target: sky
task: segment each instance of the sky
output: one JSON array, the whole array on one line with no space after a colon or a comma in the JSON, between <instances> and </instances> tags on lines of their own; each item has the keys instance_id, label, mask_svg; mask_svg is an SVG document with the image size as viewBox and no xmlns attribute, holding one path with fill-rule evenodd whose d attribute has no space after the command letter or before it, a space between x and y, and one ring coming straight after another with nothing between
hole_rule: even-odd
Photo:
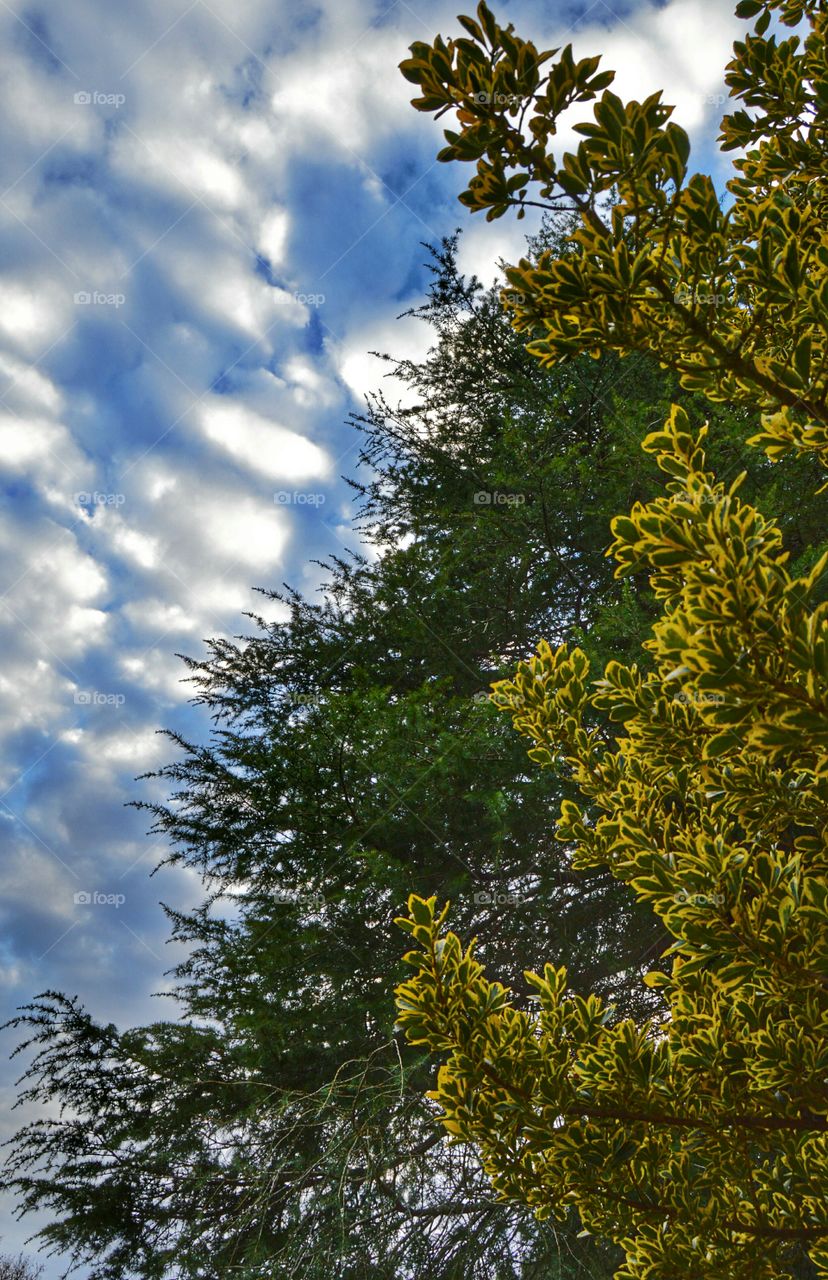
<instances>
[{"instance_id":1,"label":"sky","mask_svg":"<svg viewBox=\"0 0 828 1280\"><path fill-rule=\"evenodd\" d=\"M358 436L346 419L382 381L374 349L412 357L424 352L428 334L421 322L396 317L421 300L428 280L423 245L463 227L459 265L491 282L497 261L519 257L530 221L487 224L456 204L470 171L435 163L442 126L410 109L411 88L395 69L412 41L457 33L457 4L438 0L292 0L81 0L51 5L0 0L0 647L0 1019L49 987L77 995L98 1019L128 1025L171 1013L152 998L173 962L160 901L183 907L199 899L199 885L180 869L149 875L165 853L130 802L164 799L160 784L135 778L172 758L162 727L202 740L209 728L192 706L179 653L203 657L205 638L251 633L244 611L279 613L253 590L289 584L312 594L321 574L313 560L359 544L350 530L352 499L341 475L355 475ZM724 99L723 68L740 27L725 0L518 0L493 7L543 48L573 41L576 57L603 51L621 96L641 98L661 87L695 144L691 165L724 176L713 146ZM7 1032L0 1043L0 1139L18 1127L20 1112L10 1113L19 1064L4 1061L16 1038ZM17 1252L36 1223L17 1224L6 1201L0 1208L0 1252ZM61 1274L56 1260L47 1263L46 1280Z\"/></svg>"}]
</instances>

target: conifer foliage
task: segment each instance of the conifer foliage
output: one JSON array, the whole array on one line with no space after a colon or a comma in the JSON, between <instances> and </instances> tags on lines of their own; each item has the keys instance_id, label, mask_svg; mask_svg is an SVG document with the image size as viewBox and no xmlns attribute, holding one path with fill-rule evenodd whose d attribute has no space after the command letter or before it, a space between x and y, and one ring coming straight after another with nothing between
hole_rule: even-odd
<instances>
[{"instance_id":1,"label":"conifer foliage","mask_svg":"<svg viewBox=\"0 0 828 1280\"><path fill-rule=\"evenodd\" d=\"M622 592L605 557L610 514L631 494L645 498L657 491L657 468L636 468L638 442L669 395L668 381L651 361L584 360L559 373L540 370L503 316L497 294L461 277L451 240L435 251L433 288L421 311L435 342L423 363L389 363L410 391L407 408L376 396L360 420L365 456L356 484L361 534L374 556L343 553L326 564L320 600L283 591L284 622L255 626L245 638L213 641L205 658L188 662L196 696L216 721L209 743L173 738L175 757L162 776L171 800L152 812L171 859L204 877L204 900L193 912L170 912L173 939L186 949L169 985L177 1000L166 1019L144 1027L105 1027L70 997L48 992L20 1015L28 1062L21 1095L30 1118L11 1143L6 1171L23 1207L49 1214L41 1240L89 1265L96 1280L147 1278L349 1280L512 1280L520 1275L609 1276L609 1250L535 1222L530 1211L495 1201L474 1153L450 1147L423 1096L431 1067L424 1053L395 1043L387 973L402 976L393 918L417 888L451 893L464 928L488 933L488 955L498 967L530 968L551 952L606 994L642 1016L654 999L637 979L664 932L605 871L576 876L549 829L547 814L563 795L559 776L527 767L522 742L488 703L487 685L529 653L540 632L566 639L577 633L601 661L608 646L635 647L654 606L643 580ZM723 408L717 446L722 461L739 453L739 416ZM815 503L788 512L803 547L826 514ZM770 468L760 457L749 484L764 491Z\"/></svg>"}]
</instances>

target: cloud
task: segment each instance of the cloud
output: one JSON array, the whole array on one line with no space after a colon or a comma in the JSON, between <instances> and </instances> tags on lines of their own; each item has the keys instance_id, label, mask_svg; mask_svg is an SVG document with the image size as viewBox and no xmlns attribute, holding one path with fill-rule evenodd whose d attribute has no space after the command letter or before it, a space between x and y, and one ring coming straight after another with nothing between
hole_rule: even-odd
<instances>
[{"instance_id":1,"label":"cloud","mask_svg":"<svg viewBox=\"0 0 828 1280\"><path fill-rule=\"evenodd\" d=\"M286 211L281 209L276 209L268 212L261 221L257 242L257 247L267 258L272 266L283 265L290 231L290 218Z\"/></svg>"},{"instance_id":2,"label":"cloud","mask_svg":"<svg viewBox=\"0 0 828 1280\"><path fill-rule=\"evenodd\" d=\"M330 462L324 451L301 435L267 419L238 403L227 403L212 398L201 409L201 425L205 436L245 466L275 479L300 480L325 476L330 470Z\"/></svg>"},{"instance_id":3,"label":"cloud","mask_svg":"<svg viewBox=\"0 0 828 1280\"><path fill-rule=\"evenodd\" d=\"M377 357L386 353L400 359L420 360L425 356L434 339L433 331L421 320L415 317L406 317L395 322L393 317L384 317L358 329L344 342L333 348L340 375L360 402L369 394L381 388L386 396L393 401L407 402L412 396L406 385L394 375L392 367ZM389 332L393 324L393 343L389 343ZM388 352L389 345L393 347L393 352Z\"/></svg>"},{"instance_id":4,"label":"cloud","mask_svg":"<svg viewBox=\"0 0 828 1280\"><path fill-rule=\"evenodd\" d=\"M268 509L261 504L242 497L231 497L219 492L210 500L202 500L204 532L215 553L243 566L264 569L278 562L289 535L287 521L281 512Z\"/></svg>"},{"instance_id":5,"label":"cloud","mask_svg":"<svg viewBox=\"0 0 828 1280\"><path fill-rule=\"evenodd\" d=\"M303 146L352 152L355 159L382 139L400 131L409 121L409 88L401 76L392 77L388 74L407 53L405 41L397 32L366 29L353 38L353 27L344 38L342 52L335 58L330 57L330 43L344 24L341 16L328 9L325 20L319 24L317 40L284 62L271 103L274 114L282 123L283 132L299 139Z\"/></svg>"},{"instance_id":6,"label":"cloud","mask_svg":"<svg viewBox=\"0 0 828 1280\"><path fill-rule=\"evenodd\" d=\"M13 278L0 282L0 326L8 343L18 350L28 354L39 352L59 336L67 321L67 306L56 304L53 288L49 288L45 281L26 284Z\"/></svg>"},{"instance_id":7,"label":"cloud","mask_svg":"<svg viewBox=\"0 0 828 1280\"><path fill-rule=\"evenodd\" d=\"M25 420L16 415L5 415L0 418L0 464L14 471L28 471L43 463L54 450L67 442L68 434L60 425L46 420L31 419Z\"/></svg>"},{"instance_id":8,"label":"cloud","mask_svg":"<svg viewBox=\"0 0 828 1280\"><path fill-rule=\"evenodd\" d=\"M602 65L616 70L616 80L611 88L622 97L641 99L662 88L665 101L675 106L674 120L692 133L710 121L711 114L722 114L722 106L714 101L717 92L724 93L724 68L731 55L733 40L745 31L744 23L735 18L732 6L713 0L673 0L665 6L647 5L613 29L611 34L597 33L591 41L593 51L603 51ZM586 47L592 32L579 33L575 53Z\"/></svg>"}]
</instances>

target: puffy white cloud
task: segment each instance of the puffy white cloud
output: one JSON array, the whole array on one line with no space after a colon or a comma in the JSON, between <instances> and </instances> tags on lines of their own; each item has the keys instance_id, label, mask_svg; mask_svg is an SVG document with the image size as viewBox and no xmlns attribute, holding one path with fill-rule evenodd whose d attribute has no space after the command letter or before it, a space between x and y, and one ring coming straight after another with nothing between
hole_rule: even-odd
<instances>
[{"instance_id":1,"label":"puffy white cloud","mask_svg":"<svg viewBox=\"0 0 828 1280\"><path fill-rule=\"evenodd\" d=\"M7 341L28 355L38 355L65 330L70 313L67 301L57 296L53 284L46 279L25 284L21 281L9 278L0 282L0 327Z\"/></svg>"},{"instance_id":2,"label":"puffy white cloud","mask_svg":"<svg viewBox=\"0 0 828 1280\"><path fill-rule=\"evenodd\" d=\"M142 569L153 569L159 564L160 554L158 540L150 534L129 526L120 520L112 532L111 543L114 550L133 562Z\"/></svg>"},{"instance_id":3,"label":"puffy white cloud","mask_svg":"<svg viewBox=\"0 0 828 1280\"><path fill-rule=\"evenodd\" d=\"M276 208L269 211L262 220L257 241L259 249L273 265L279 265L283 263L290 229L290 219L286 210Z\"/></svg>"},{"instance_id":4,"label":"puffy white cloud","mask_svg":"<svg viewBox=\"0 0 828 1280\"><path fill-rule=\"evenodd\" d=\"M89 742L89 750L97 759L104 758L110 766L126 766L134 772L146 770L159 765L168 757L169 747L152 727L136 731L119 725L96 732L94 743ZM102 780L105 785L108 780L105 774Z\"/></svg>"},{"instance_id":5,"label":"puffy white cloud","mask_svg":"<svg viewBox=\"0 0 828 1280\"><path fill-rule=\"evenodd\" d=\"M217 557L221 557L249 568L264 569L278 563L289 535L288 521L281 511L244 497L219 493L202 502L199 518L201 529Z\"/></svg>"},{"instance_id":6,"label":"puffy white cloud","mask_svg":"<svg viewBox=\"0 0 828 1280\"><path fill-rule=\"evenodd\" d=\"M242 404L212 397L201 409L201 426L206 437L248 468L275 479L298 480L326 476L330 470L330 462L324 451L298 433L265 418Z\"/></svg>"},{"instance_id":7,"label":"puffy white cloud","mask_svg":"<svg viewBox=\"0 0 828 1280\"><path fill-rule=\"evenodd\" d=\"M340 400L340 394L332 378L314 366L308 358L300 356L294 356L283 365L283 372L293 399L299 406L306 407L331 408Z\"/></svg>"},{"instance_id":8,"label":"puffy white cloud","mask_svg":"<svg viewBox=\"0 0 828 1280\"><path fill-rule=\"evenodd\" d=\"M513 264L526 252L525 238L527 221L531 229L534 221L528 219L522 223L504 220L493 225L478 222L472 225L460 240L457 262L461 272L467 276L476 276L487 288L496 282L504 283L499 263Z\"/></svg>"},{"instance_id":9,"label":"puffy white cloud","mask_svg":"<svg viewBox=\"0 0 828 1280\"><path fill-rule=\"evenodd\" d=\"M284 339L284 331L303 327L307 321L307 311L289 291L272 285L253 271L254 251L250 237L238 238L235 232L208 218L201 237L205 244L193 243L183 230L167 238L154 253L154 259L182 299L186 299L193 317L214 324L218 322L235 330L245 344L241 349L245 356L259 341L268 355L277 349L277 342ZM204 262L205 248L210 245L209 269ZM156 341L151 348L164 356Z\"/></svg>"},{"instance_id":10,"label":"puffy white cloud","mask_svg":"<svg viewBox=\"0 0 828 1280\"><path fill-rule=\"evenodd\" d=\"M131 182L140 181L165 188L180 187L183 195L209 202L210 206L220 211L231 210L238 206L245 194L244 180L232 158L222 155L215 144L192 136L183 136L178 133L171 134L159 124L158 131L137 133L131 127L120 134L113 160L115 171ZM204 109L211 110L211 95L205 94Z\"/></svg>"},{"instance_id":11,"label":"puffy white cloud","mask_svg":"<svg viewBox=\"0 0 828 1280\"><path fill-rule=\"evenodd\" d=\"M42 461L67 439L67 433L60 425L43 419L23 419L17 416L3 415L0 419L0 465L16 471L30 469L32 465Z\"/></svg>"},{"instance_id":12,"label":"puffy white cloud","mask_svg":"<svg viewBox=\"0 0 828 1280\"><path fill-rule=\"evenodd\" d=\"M16 409L34 410L54 414L60 413L65 397L59 387L35 366L16 358L9 353L0 351L0 376L4 381L1 392L4 403L10 404Z\"/></svg>"},{"instance_id":13,"label":"puffy white cloud","mask_svg":"<svg viewBox=\"0 0 828 1280\"><path fill-rule=\"evenodd\" d=\"M713 118L724 114L719 95L724 94L724 67L730 57L733 41L744 32L745 24L734 17L734 6L715 0L672 0L661 6L649 0L622 17L609 5L600 0L590 7L574 31L561 31L553 21L543 36L543 44L571 40L576 58L601 53L601 68L617 72L612 90L623 98L640 100L661 89L666 103L676 106L673 119L688 131L697 143L703 141ZM589 116L589 108L582 106L565 115L558 147L572 149L579 140L568 126Z\"/></svg>"},{"instance_id":14,"label":"puffy white cloud","mask_svg":"<svg viewBox=\"0 0 828 1280\"><path fill-rule=\"evenodd\" d=\"M341 376L356 398L362 400L369 393L381 388L390 400L406 400L408 395L407 387L393 374L392 367L378 357L391 346L395 358L417 360L423 359L434 340L433 331L422 321L414 317L407 317L395 323L394 316L398 308L393 311L376 317L371 324L357 330L340 344L330 344ZM389 332L393 333L393 341L389 342Z\"/></svg>"},{"instance_id":15,"label":"puffy white cloud","mask_svg":"<svg viewBox=\"0 0 828 1280\"><path fill-rule=\"evenodd\" d=\"M403 22L386 29L364 26L360 31L358 23L365 21L365 8L355 24L348 23L349 12L330 6L316 29L316 37L280 65L277 87L271 99L272 110L282 126L282 137L296 139L301 145L342 150L360 155L410 122L410 88L394 68L407 53L406 44L411 37L402 34Z\"/></svg>"},{"instance_id":16,"label":"puffy white cloud","mask_svg":"<svg viewBox=\"0 0 828 1280\"><path fill-rule=\"evenodd\" d=\"M197 627L197 618L179 604L156 597L149 597L128 602L123 609L123 616L138 633L146 628L167 634L192 633Z\"/></svg>"}]
</instances>

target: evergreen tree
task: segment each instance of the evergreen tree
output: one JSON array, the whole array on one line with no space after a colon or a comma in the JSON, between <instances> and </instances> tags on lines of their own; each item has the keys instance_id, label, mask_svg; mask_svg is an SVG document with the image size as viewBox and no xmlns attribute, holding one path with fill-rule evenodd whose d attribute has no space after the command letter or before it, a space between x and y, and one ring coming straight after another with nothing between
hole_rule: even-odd
<instances>
[{"instance_id":1,"label":"evergreen tree","mask_svg":"<svg viewBox=\"0 0 828 1280\"><path fill-rule=\"evenodd\" d=\"M15 1256L5 1254L0 1256L0 1280L38 1280L43 1268L33 1264L22 1254Z\"/></svg>"},{"instance_id":2,"label":"evergreen tree","mask_svg":"<svg viewBox=\"0 0 828 1280\"><path fill-rule=\"evenodd\" d=\"M581 639L600 662L612 651L634 652L656 609L642 576L621 588L605 555L612 511L658 492L657 467L639 463L639 441L666 410L675 385L653 362L583 359L554 374L539 369L503 315L497 293L458 276L453 239L437 251L433 289L420 314L435 331L435 346L422 364L391 362L416 398L405 410L376 397L354 425L364 433L358 524L372 554L335 557L320 603L283 592L290 618L236 642L214 641L205 660L188 660L198 698L216 718L207 746L172 736L180 754L162 774L174 795L154 816L175 860L204 876L205 900L192 914L170 913L173 936L188 944L188 958L175 972L181 1019L129 1030L101 1026L73 1001L48 992L19 1019L38 1053L24 1080L24 1100L66 1105L65 1119L25 1126L14 1142L8 1170L26 1208L51 1210L43 1240L91 1262L94 1280L276 1276L456 1280L608 1276L619 1255L595 1242L576 1240L576 1219L553 1231L522 1207L496 1204L475 1154L446 1144L423 1095L431 1067L420 1051L401 1051L393 1036L387 974L399 971L391 919L414 888L452 897L464 930L483 934L486 960L513 973L551 956L638 1019L658 1001L637 979L664 944L664 926L636 906L608 872L577 873L549 830L549 808L574 792L564 777L526 767L522 744L489 704L484 691L543 635ZM722 406L711 429L713 452L724 470L749 466L748 488L761 502L779 482L768 461L742 447L746 413ZM789 501L784 516L803 549L826 514L824 500ZM788 479L810 476L812 461L784 463ZM550 225L533 251L561 240Z\"/></svg>"}]
</instances>

